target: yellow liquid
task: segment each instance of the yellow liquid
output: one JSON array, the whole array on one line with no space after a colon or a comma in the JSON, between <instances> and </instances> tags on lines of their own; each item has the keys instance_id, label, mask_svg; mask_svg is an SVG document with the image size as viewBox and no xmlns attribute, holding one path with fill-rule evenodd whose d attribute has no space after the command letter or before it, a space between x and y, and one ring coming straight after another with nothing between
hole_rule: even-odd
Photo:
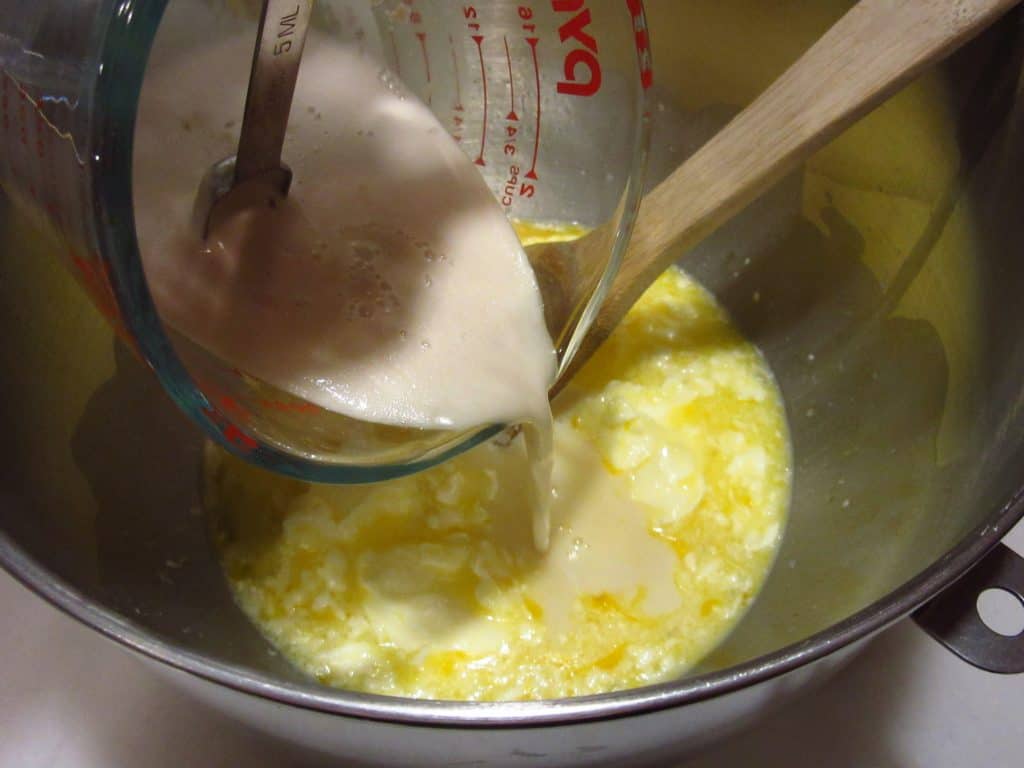
<instances>
[{"instance_id":1,"label":"yellow liquid","mask_svg":"<svg viewBox=\"0 0 1024 768\"><path fill-rule=\"evenodd\" d=\"M418 475L368 487L315 486L265 473L211 448L206 467L207 500L225 572L241 608L293 664L328 685L392 695L467 700L535 699L580 695L638 686L675 677L706 655L745 612L765 579L780 539L789 493L788 435L779 393L760 353L740 337L708 294L679 270L670 270L653 285L606 344L555 403L555 493L550 550L540 554L533 545L527 521L529 468L520 440L506 447L491 443Z\"/></svg>"}]
</instances>

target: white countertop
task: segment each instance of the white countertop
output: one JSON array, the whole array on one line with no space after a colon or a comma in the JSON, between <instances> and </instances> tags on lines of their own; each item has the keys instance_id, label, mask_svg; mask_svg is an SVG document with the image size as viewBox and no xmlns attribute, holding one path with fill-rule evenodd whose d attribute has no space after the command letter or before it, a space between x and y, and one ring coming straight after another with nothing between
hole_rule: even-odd
<instances>
[{"instance_id":1,"label":"white countertop","mask_svg":"<svg viewBox=\"0 0 1024 768\"><path fill-rule=\"evenodd\" d=\"M324 761L260 735L192 701L165 684L124 651L56 611L0 571L0 768L80 768L245 766L249 768L315 767ZM958 768L974 765L997 768L1021 765L1024 760L1024 676L1006 677L981 672L956 659L909 622L903 622L880 638L823 688L807 695L749 731L687 764L687 768L797 768L811 766L870 768ZM1006 541L1019 552L1024 552L1024 523Z\"/></svg>"}]
</instances>

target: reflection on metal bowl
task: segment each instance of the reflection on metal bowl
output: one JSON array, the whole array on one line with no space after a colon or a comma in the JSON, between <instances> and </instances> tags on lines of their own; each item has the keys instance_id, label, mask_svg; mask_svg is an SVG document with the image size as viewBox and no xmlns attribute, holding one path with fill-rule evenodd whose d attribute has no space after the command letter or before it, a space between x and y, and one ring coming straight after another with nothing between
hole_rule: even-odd
<instances>
[{"instance_id":1,"label":"reflection on metal bowl","mask_svg":"<svg viewBox=\"0 0 1024 768\"><path fill-rule=\"evenodd\" d=\"M734 729L836 667L876 632L925 604L981 559L1024 512L1020 467L1024 461L1024 302L1024 260L1020 259L1024 142L1021 93L1022 16L1018 11L862 121L680 263L713 290L772 363L786 400L794 441L794 504L780 559L755 607L722 647L685 679L653 687L583 699L494 705L425 702L352 694L312 684L279 659L234 606L208 543L196 496L200 439L106 327L49 251L53 246L5 206L0 207L0 388L9 458L0 466L0 561L20 579L79 619L152 660L154 668L197 696L277 734L365 762L396 765L636 765L693 749ZM842 12L847 2L649 1L658 83L652 182L662 176L763 88ZM939 637L969 600L948 594L921 616ZM993 579L1003 570L976 571Z\"/></svg>"}]
</instances>

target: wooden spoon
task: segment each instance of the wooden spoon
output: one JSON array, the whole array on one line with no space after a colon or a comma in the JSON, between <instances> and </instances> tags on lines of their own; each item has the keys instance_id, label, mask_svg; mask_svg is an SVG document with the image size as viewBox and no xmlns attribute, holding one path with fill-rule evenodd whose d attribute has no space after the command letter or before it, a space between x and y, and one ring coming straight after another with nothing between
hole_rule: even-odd
<instances>
[{"instance_id":1,"label":"wooden spoon","mask_svg":"<svg viewBox=\"0 0 1024 768\"><path fill-rule=\"evenodd\" d=\"M596 318L550 393L554 396L608 336L647 287L687 249L692 248L865 113L871 110L929 65L946 57L1014 6L1020 0L861 0L757 99L643 199L629 246ZM554 307L581 307L587 300L591 286L563 279L555 288ZM600 229L581 242L574 258L583 263L604 257L609 239ZM542 281L542 288L551 294L552 281Z\"/></svg>"}]
</instances>

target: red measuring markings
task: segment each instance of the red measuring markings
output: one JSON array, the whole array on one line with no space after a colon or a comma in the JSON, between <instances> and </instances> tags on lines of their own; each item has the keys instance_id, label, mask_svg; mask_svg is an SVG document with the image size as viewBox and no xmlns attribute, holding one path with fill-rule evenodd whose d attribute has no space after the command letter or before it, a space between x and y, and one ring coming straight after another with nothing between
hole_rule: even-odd
<instances>
[{"instance_id":1,"label":"red measuring markings","mask_svg":"<svg viewBox=\"0 0 1024 768\"><path fill-rule=\"evenodd\" d=\"M101 260L98 255L84 256L70 248L68 258L75 268L77 280L119 338L142 360L142 356L136 340L128 331L122 319L119 306L112 288L109 264Z\"/></svg>"},{"instance_id":2,"label":"red measuring markings","mask_svg":"<svg viewBox=\"0 0 1024 768\"><path fill-rule=\"evenodd\" d=\"M480 150L478 156L474 161L478 166L485 166L484 151L486 144L488 116L488 93L486 69L482 52L482 43L485 37L480 33L481 27L479 22L477 9L473 5L463 6L463 12L467 27L472 32L471 39L476 43L481 74L483 109L483 116L481 132Z\"/></svg>"},{"instance_id":3,"label":"red measuring markings","mask_svg":"<svg viewBox=\"0 0 1024 768\"><path fill-rule=\"evenodd\" d=\"M18 118L20 129L20 141L23 146L28 146L27 113L26 102L23 100L18 103Z\"/></svg>"},{"instance_id":4,"label":"red measuring markings","mask_svg":"<svg viewBox=\"0 0 1024 768\"><path fill-rule=\"evenodd\" d=\"M427 85L426 90L426 99L428 106L432 104L432 77L427 44L426 41L427 36L425 32L421 30L415 32L416 37L419 41ZM423 17L420 11L412 7L415 0L409 0L408 4L411 9L409 16L409 20L414 26L419 27L423 22Z\"/></svg>"},{"instance_id":5,"label":"red measuring markings","mask_svg":"<svg viewBox=\"0 0 1024 768\"><path fill-rule=\"evenodd\" d=\"M223 412L233 418L247 421L251 419L251 414L240 402L233 397L221 392L218 396L219 406Z\"/></svg>"},{"instance_id":6,"label":"red measuring markings","mask_svg":"<svg viewBox=\"0 0 1024 768\"><path fill-rule=\"evenodd\" d=\"M510 108L507 118L509 120L519 120L515 110L515 90L513 73L509 48L507 37L503 36L508 72L509 82Z\"/></svg>"},{"instance_id":7,"label":"red measuring markings","mask_svg":"<svg viewBox=\"0 0 1024 768\"><path fill-rule=\"evenodd\" d=\"M428 85L427 92L427 102L429 106L432 101L432 94L430 85L432 81L430 65L426 42L426 32L417 32L416 35L420 43L426 79Z\"/></svg>"},{"instance_id":8,"label":"red measuring markings","mask_svg":"<svg viewBox=\"0 0 1024 768\"><path fill-rule=\"evenodd\" d=\"M462 142L461 130L464 122L464 120L460 113L464 112L464 107L462 103L460 68L459 70L458 58L452 36L448 36L454 75L455 99L453 106L453 128L451 135L456 142Z\"/></svg>"},{"instance_id":9,"label":"red measuring markings","mask_svg":"<svg viewBox=\"0 0 1024 768\"><path fill-rule=\"evenodd\" d=\"M8 133L10 126L9 101L9 88L12 83L20 98L18 105L18 114L17 118L20 130L20 138L23 145L28 145L28 131L29 125L27 113L27 108L31 107L35 114L36 122L37 141L42 142L42 126L48 128L47 138L52 141L54 137L67 143L73 153L75 162L81 167L85 167L85 161L79 155L70 132L62 131L50 121L43 111L42 107L14 77L8 73L0 70L2 90L0 88L0 106L2 106L4 131Z\"/></svg>"},{"instance_id":10,"label":"red measuring markings","mask_svg":"<svg viewBox=\"0 0 1024 768\"><path fill-rule=\"evenodd\" d=\"M531 166L524 176L532 180L537 180L538 176L536 172L541 136L540 130L541 124L541 89L539 67L537 55L537 45L540 39L536 37L527 37L526 41L530 47L535 80L536 101L535 108L535 120L534 143ZM524 190L528 187L530 191L528 195L523 191L524 196L533 197L533 185L524 185Z\"/></svg>"},{"instance_id":11,"label":"red measuring markings","mask_svg":"<svg viewBox=\"0 0 1024 768\"><path fill-rule=\"evenodd\" d=\"M318 406L304 401L286 402L281 400L261 399L258 404L264 408L281 412L301 414L308 413L316 413L321 410Z\"/></svg>"},{"instance_id":12,"label":"red measuring markings","mask_svg":"<svg viewBox=\"0 0 1024 768\"><path fill-rule=\"evenodd\" d=\"M518 152L519 118L515 110L515 97L514 78L508 41L507 37L503 36L509 80L510 109L506 117L506 123L504 127L504 143L502 149L503 155L511 160L507 176L504 182L500 199L503 206L511 207L517 194L521 167L515 159Z\"/></svg>"},{"instance_id":13,"label":"red measuring markings","mask_svg":"<svg viewBox=\"0 0 1024 768\"><path fill-rule=\"evenodd\" d=\"M248 408L232 396L223 391L213 382L199 375L193 375L196 386L207 398L210 405L202 409L203 414L214 424L228 442L244 453L248 453L258 448L258 442L243 431L234 421L239 421L244 423L251 421L251 413Z\"/></svg>"},{"instance_id":14,"label":"red measuring markings","mask_svg":"<svg viewBox=\"0 0 1024 768\"><path fill-rule=\"evenodd\" d=\"M449 41L453 66L455 83L455 103L453 107L456 111L463 111L463 106L461 96L461 81L457 55L451 35L449 35Z\"/></svg>"},{"instance_id":15,"label":"red measuring markings","mask_svg":"<svg viewBox=\"0 0 1024 768\"><path fill-rule=\"evenodd\" d=\"M42 161L46 155L45 146L45 132L46 122L41 111L37 111L36 116L36 154L38 159Z\"/></svg>"},{"instance_id":16,"label":"red measuring markings","mask_svg":"<svg viewBox=\"0 0 1024 768\"><path fill-rule=\"evenodd\" d=\"M488 90L487 85L486 70L482 53L482 43L484 39L482 35L473 35L472 38L476 44L481 72L481 80L483 92L483 114L481 132L481 138L480 151L478 156L474 162L480 166L486 165L484 158L484 149L486 144L488 117Z\"/></svg>"},{"instance_id":17,"label":"red measuring markings","mask_svg":"<svg viewBox=\"0 0 1024 768\"><path fill-rule=\"evenodd\" d=\"M642 0L627 0L627 6L632 18L642 86L645 90L650 88L653 82L652 59L644 9Z\"/></svg>"},{"instance_id":18,"label":"red measuring markings","mask_svg":"<svg viewBox=\"0 0 1024 768\"><path fill-rule=\"evenodd\" d=\"M112 288L108 264L104 262L97 256L90 258L85 257L72 250L69 254L69 259L76 269L79 282L86 291L92 298L94 304L111 324L116 326L121 323L120 311Z\"/></svg>"},{"instance_id":19,"label":"red measuring markings","mask_svg":"<svg viewBox=\"0 0 1024 768\"><path fill-rule=\"evenodd\" d=\"M248 407L232 396L225 393L210 380L196 375L195 380L201 391L207 394L208 399L216 400L224 413L231 414L237 421L248 422L252 420L252 414ZM307 401L299 399L289 401L267 398L259 398L255 401L260 408L281 412L296 413L315 413L321 410L318 406ZM246 376L238 367L234 367L229 370L236 378L245 380Z\"/></svg>"},{"instance_id":20,"label":"red measuring markings","mask_svg":"<svg viewBox=\"0 0 1024 768\"><path fill-rule=\"evenodd\" d=\"M203 413L214 423L225 439L243 453L248 453L258 448L258 442L244 432L221 412L213 408L203 408Z\"/></svg>"}]
</instances>

